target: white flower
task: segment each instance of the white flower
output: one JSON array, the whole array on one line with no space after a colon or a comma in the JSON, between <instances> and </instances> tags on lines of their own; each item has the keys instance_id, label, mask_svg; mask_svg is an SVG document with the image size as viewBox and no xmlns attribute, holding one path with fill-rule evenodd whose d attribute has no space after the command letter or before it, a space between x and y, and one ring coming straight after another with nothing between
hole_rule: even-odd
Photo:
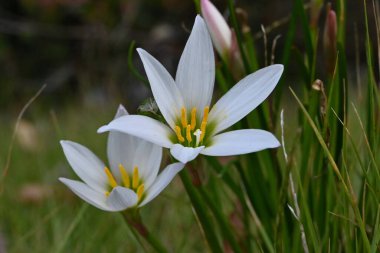
<instances>
[{"instance_id":1,"label":"white flower","mask_svg":"<svg viewBox=\"0 0 380 253\"><path fill-rule=\"evenodd\" d=\"M168 166L157 177L162 157L162 148L152 143L133 136L117 132L110 132L108 140L108 156L110 168L106 167L104 163L87 148L74 142L68 141L61 141L64 153L69 163L77 175L81 178L83 182L62 178L58 179L69 187L73 192L85 201L100 209L107 211L119 211L134 207L140 207L146 204L152 200L171 182L174 177L184 166L182 163L175 163ZM124 107L120 106L116 114L115 119L128 114Z\"/></svg>"},{"instance_id":2,"label":"white flower","mask_svg":"<svg viewBox=\"0 0 380 253\"><path fill-rule=\"evenodd\" d=\"M269 148L274 148L280 145L277 139L270 133L263 130L247 129L220 133L244 117L266 99L275 87L283 71L283 65L273 65L257 71L249 75L240 81L209 109L213 91L215 71L214 55L210 38L207 28L202 18L197 16L194 26L178 65L175 81L161 64L144 50L138 49L141 58L151 86L153 95L162 114L169 126L151 118L139 115L132 115L121 117L100 128L97 132L118 131L134 135L156 144L170 149L171 154L178 160L185 163L194 159L199 153L212 156L225 156L249 153Z\"/></svg>"}]
</instances>

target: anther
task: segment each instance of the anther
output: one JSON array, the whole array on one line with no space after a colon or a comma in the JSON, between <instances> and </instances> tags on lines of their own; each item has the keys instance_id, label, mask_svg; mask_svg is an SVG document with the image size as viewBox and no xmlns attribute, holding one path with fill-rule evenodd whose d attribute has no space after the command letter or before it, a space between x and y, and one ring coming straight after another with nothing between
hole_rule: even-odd
<instances>
[{"instance_id":1,"label":"anther","mask_svg":"<svg viewBox=\"0 0 380 253\"><path fill-rule=\"evenodd\" d=\"M104 170L107 176L110 186L113 188L117 186L117 183L115 179L110 171L106 166L104 169Z\"/></svg>"},{"instance_id":2,"label":"anther","mask_svg":"<svg viewBox=\"0 0 380 253\"><path fill-rule=\"evenodd\" d=\"M191 125L187 125L186 130L186 138L189 143L192 141L191 132Z\"/></svg>"},{"instance_id":3,"label":"anther","mask_svg":"<svg viewBox=\"0 0 380 253\"><path fill-rule=\"evenodd\" d=\"M106 190L105 195L107 198L110 194L110 192L108 191L107 192Z\"/></svg>"},{"instance_id":4,"label":"anther","mask_svg":"<svg viewBox=\"0 0 380 253\"><path fill-rule=\"evenodd\" d=\"M196 107L194 107L193 109L192 107L191 116L191 130L194 130L196 125Z\"/></svg>"},{"instance_id":5,"label":"anther","mask_svg":"<svg viewBox=\"0 0 380 253\"><path fill-rule=\"evenodd\" d=\"M206 106L204 109L203 119L202 122L207 122L208 118L209 110L209 106Z\"/></svg>"},{"instance_id":6,"label":"anther","mask_svg":"<svg viewBox=\"0 0 380 253\"><path fill-rule=\"evenodd\" d=\"M132 187L134 189L135 189L138 187L139 179L139 175L138 168L139 167L135 166L133 172Z\"/></svg>"},{"instance_id":7,"label":"anther","mask_svg":"<svg viewBox=\"0 0 380 253\"><path fill-rule=\"evenodd\" d=\"M122 164L119 164L119 169L122 179L123 183L125 187L130 188L130 178L127 172L126 171L126 170Z\"/></svg>"},{"instance_id":8,"label":"anther","mask_svg":"<svg viewBox=\"0 0 380 253\"><path fill-rule=\"evenodd\" d=\"M144 184L141 184L138 188L136 192L137 194L138 200L140 200L144 192Z\"/></svg>"},{"instance_id":9,"label":"anther","mask_svg":"<svg viewBox=\"0 0 380 253\"><path fill-rule=\"evenodd\" d=\"M182 126L184 129L187 125L187 118L186 109L187 108L183 107L181 109L181 120Z\"/></svg>"},{"instance_id":10,"label":"anther","mask_svg":"<svg viewBox=\"0 0 380 253\"><path fill-rule=\"evenodd\" d=\"M180 127L176 125L175 128L175 132L179 141L180 143L181 141L181 143L185 141L184 137L182 136Z\"/></svg>"}]
</instances>

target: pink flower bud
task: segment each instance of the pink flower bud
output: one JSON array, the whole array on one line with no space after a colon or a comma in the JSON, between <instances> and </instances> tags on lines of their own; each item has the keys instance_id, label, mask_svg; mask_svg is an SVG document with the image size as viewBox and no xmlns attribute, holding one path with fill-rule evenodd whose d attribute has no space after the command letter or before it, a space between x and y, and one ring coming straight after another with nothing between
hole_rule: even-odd
<instances>
[{"instance_id":1,"label":"pink flower bud","mask_svg":"<svg viewBox=\"0 0 380 253\"><path fill-rule=\"evenodd\" d=\"M324 39L324 45L325 49L331 50L335 51L336 47L337 31L337 24L336 15L335 11L331 9L331 5L328 5L327 9L327 13L324 30L324 36L323 41Z\"/></svg>"},{"instance_id":2,"label":"pink flower bud","mask_svg":"<svg viewBox=\"0 0 380 253\"><path fill-rule=\"evenodd\" d=\"M336 15L335 11L331 9L331 4L327 4L327 11L326 18L323 35L323 45L327 71L330 73L333 73L335 65L336 58L337 52L337 22Z\"/></svg>"},{"instance_id":3,"label":"pink flower bud","mask_svg":"<svg viewBox=\"0 0 380 253\"><path fill-rule=\"evenodd\" d=\"M201 0L201 11L213 41L215 47L222 58L227 57L230 53L231 48L232 44L232 33L230 28L222 15L212 3L208 0Z\"/></svg>"}]
</instances>

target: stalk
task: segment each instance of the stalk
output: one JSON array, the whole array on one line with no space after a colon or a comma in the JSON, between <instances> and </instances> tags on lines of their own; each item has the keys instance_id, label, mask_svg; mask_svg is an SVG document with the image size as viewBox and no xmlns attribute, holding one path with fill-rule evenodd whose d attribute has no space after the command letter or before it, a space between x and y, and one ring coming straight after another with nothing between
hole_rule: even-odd
<instances>
[{"instance_id":1,"label":"stalk","mask_svg":"<svg viewBox=\"0 0 380 253\"><path fill-rule=\"evenodd\" d=\"M139 235L145 239L155 250L156 252L161 253L165 253L169 252L166 249L159 240L157 240L155 236L150 232L149 231L143 223L140 215L138 211L139 210L134 210L128 211L122 212L122 214L126 222L132 231L137 231ZM137 239L141 244L141 242L135 233L133 233L137 238Z\"/></svg>"},{"instance_id":2,"label":"stalk","mask_svg":"<svg viewBox=\"0 0 380 253\"><path fill-rule=\"evenodd\" d=\"M199 194L194 187L190 178L189 173L185 168L179 174L186 191L191 201L193 207L201 225L205 235L207 241L211 251L215 253L219 253L223 251L219 243L219 241L213 228L214 227L208 214L207 209Z\"/></svg>"}]
</instances>

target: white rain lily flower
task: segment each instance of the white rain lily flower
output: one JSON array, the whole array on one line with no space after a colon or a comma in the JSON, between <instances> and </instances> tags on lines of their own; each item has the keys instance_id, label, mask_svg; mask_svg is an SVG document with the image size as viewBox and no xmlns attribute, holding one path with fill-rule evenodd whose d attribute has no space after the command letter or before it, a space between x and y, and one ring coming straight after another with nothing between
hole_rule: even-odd
<instances>
[{"instance_id":1,"label":"white rain lily flower","mask_svg":"<svg viewBox=\"0 0 380 253\"><path fill-rule=\"evenodd\" d=\"M130 208L139 207L143 206L155 198L172 180L177 173L183 168L184 164L180 163L175 163L168 166L157 176L162 158L162 148L152 143L133 136L117 132L110 132L108 139L108 156L110 169L97 157L87 148L77 143L69 141L61 141L64 153L69 163L77 175L81 178L83 182L62 178L58 179L67 186L77 195L85 201L100 209L107 211L121 211ZM115 117L115 119L128 114L124 107L120 106Z\"/></svg>"},{"instance_id":2,"label":"white rain lily flower","mask_svg":"<svg viewBox=\"0 0 380 253\"><path fill-rule=\"evenodd\" d=\"M240 81L209 109L213 91L215 72L215 66L213 50L209 33L202 18L197 16L195 23L179 63L175 81L161 64L153 57L142 49L138 49L141 58L150 83L153 95L162 114L169 126L151 118L139 115L132 115L121 117L100 128L97 132L118 131L134 135L156 144L170 149L171 154L178 160L185 163L194 159L199 154L214 156L225 156L249 153L265 149L278 147L280 143L272 134L264 130L250 129L239 130L222 133L221 132L239 121L266 99L275 87L283 71L283 65L273 65L259 70L249 75Z\"/></svg>"}]
</instances>

